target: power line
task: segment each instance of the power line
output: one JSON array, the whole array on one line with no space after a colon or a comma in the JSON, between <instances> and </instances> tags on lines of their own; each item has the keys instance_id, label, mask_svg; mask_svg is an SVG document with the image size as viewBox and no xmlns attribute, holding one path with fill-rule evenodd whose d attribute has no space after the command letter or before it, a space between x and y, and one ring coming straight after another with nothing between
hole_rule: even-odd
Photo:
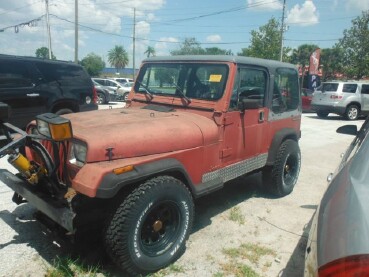
<instances>
[{"instance_id":1,"label":"power line","mask_svg":"<svg viewBox=\"0 0 369 277\"><path fill-rule=\"evenodd\" d=\"M24 6L19 7L11 10L5 11L7 12L0 13L0 16L8 13L14 12L19 10L33 5L39 3L43 1L41 0L39 1L37 1Z\"/></svg>"},{"instance_id":2,"label":"power line","mask_svg":"<svg viewBox=\"0 0 369 277\"><path fill-rule=\"evenodd\" d=\"M39 17L26 22L21 23L5 27L0 29L0 32L3 32L8 29L14 28L15 33L17 33L19 32L19 28L22 27L28 26L29 27L35 27L37 26L37 22L42 20L43 17L45 17L45 15L43 15Z\"/></svg>"}]
</instances>

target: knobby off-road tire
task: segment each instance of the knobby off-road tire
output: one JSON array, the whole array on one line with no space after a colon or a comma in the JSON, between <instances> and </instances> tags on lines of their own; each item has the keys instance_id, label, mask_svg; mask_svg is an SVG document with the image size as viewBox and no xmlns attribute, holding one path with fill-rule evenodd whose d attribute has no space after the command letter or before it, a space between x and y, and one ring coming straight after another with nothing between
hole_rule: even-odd
<instances>
[{"instance_id":1,"label":"knobby off-road tire","mask_svg":"<svg viewBox=\"0 0 369 277\"><path fill-rule=\"evenodd\" d=\"M145 274L156 271L172 263L180 257L185 252L185 244L191 230L194 216L194 206L192 197L188 189L181 181L169 176L161 176L149 180L135 189L123 202L116 211L106 229L105 236L105 244L107 252L115 263L131 275Z\"/></svg>"},{"instance_id":2,"label":"knobby off-road tire","mask_svg":"<svg viewBox=\"0 0 369 277\"><path fill-rule=\"evenodd\" d=\"M352 104L348 106L347 107L344 116L347 120L357 120L360 114L360 109L357 105L353 104Z\"/></svg>"},{"instance_id":3,"label":"knobby off-road tire","mask_svg":"<svg viewBox=\"0 0 369 277\"><path fill-rule=\"evenodd\" d=\"M276 196L281 197L287 195L291 193L298 179L301 163L301 156L299 147L297 142L293 140L288 139L282 143L279 149L273 166L267 167L263 170L262 178L263 180L263 185L268 191Z\"/></svg>"}]
</instances>

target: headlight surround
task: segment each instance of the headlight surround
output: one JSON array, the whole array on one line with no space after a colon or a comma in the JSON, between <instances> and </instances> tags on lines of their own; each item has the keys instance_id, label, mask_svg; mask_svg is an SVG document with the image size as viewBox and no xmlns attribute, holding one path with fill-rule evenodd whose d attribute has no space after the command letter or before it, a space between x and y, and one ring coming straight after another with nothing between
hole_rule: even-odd
<instances>
[{"instance_id":1,"label":"headlight surround","mask_svg":"<svg viewBox=\"0 0 369 277\"><path fill-rule=\"evenodd\" d=\"M87 146L85 143L81 142L73 141L71 145L69 157L69 159L68 159L70 163L75 165L79 167L82 167L86 162L87 150Z\"/></svg>"}]
</instances>

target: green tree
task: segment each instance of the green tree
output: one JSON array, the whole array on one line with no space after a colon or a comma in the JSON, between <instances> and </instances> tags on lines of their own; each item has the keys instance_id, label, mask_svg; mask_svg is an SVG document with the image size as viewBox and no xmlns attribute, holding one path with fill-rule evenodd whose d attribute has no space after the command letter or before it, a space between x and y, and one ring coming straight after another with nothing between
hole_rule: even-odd
<instances>
[{"instance_id":1,"label":"green tree","mask_svg":"<svg viewBox=\"0 0 369 277\"><path fill-rule=\"evenodd\" d=\"M205 50L202 48L201 47L199 42L194 38L185 38L183 42L180 45L179 49L177 50L173 50L170 52L172 56L173 55L200 55L205 53Z\"/></svg>"},{"instance_id":2,"label":"green tree","mask_svg":"<svg viewBox=\"0 0 369 277\"><path fill-rule=\"evenodd\" d=\"M104 69L105 65L105 63L102 58L94 53L89 53L88 55L81 60L81 64L86 70L89 74L91 76L96 76Z\"/></svg>"},{"instance_id":3,"label":"green tree","mask_svg":"<svg viewBox=\"0 0 369 277\"><path fill-rule=\"evenodd\" d=\"M36 48L35 55L37 58L48 59L49 57L49 49L46 47L41 47L37 49ZM51 53L52 59L55 60L56 60L56 58L53 53L52 51Z\"/></svg>"},{"instance_id":4,"label":"green tree","mask_svg":"<svg viewBox=\"0 0 369 277\"><path fill-rule=\"evenodd\" d=\"M154 56L155 56L156 52L154 48L155 47L149 46L148 46L145 52L143 53L147 55L147 57Z\"/></svg>"},{"instance_id":5,"label":"green tree","mask_svg":"<svg viewBox=\"0 0 369 277\"><path fill-rule=\"evenodd\" d=\"M275 60L279 60L280 58L281 35L280 30L280 23L275 18L271 18L266 25L261 26L258 30L251 30L251 44L249 47L240 49L243 51L237 54L241 56L246 56L262 58ZM288 54L291 49L287 47L284 47L283 54L283 59L284 61L288 59Z\"/></svg>"},{"instance_id":6,"label":"green tree","mask_svg":"<svg viewBox=\"0 0 369 277\"><path fill-rule=\"evenodd\" d=\"M328 80L335 79L337 73L342 73L343 71L343 49L337 46L336 46L332 48L321 49L321 58L320 63L322 67L323 71L322 81L323 80L324 81Z\"/></svg>"},{"instance_id":7,"label":"green tree","mask_svg":"<svg viewBox=\"0 0 369 277\"><path fill-rule=\"evenodd\" d=\"M369 11L363 11L362 15L352 20L352 28L344 30L342 39L340 39L337 46L342 48L343 52L344 72L347 76L349 78L361 79L365 76L369 76Z\"/></svg>"},{"instance_id":8,"label":"green tree","mask_svg":"<svg viewBox=\"0 0 369 277\"><path fill-rule=\"evenodd\" d=\"M127 51L125 50L123 46L120 46L116 45L113 49L109 50L108 55L108 59L109 63L117 69L117 73L121 68L124 68L128 63L129 62L128 55Z\"/></svg>"},{"instance_id":9,"label":"green tree","mask_svg":"<svg viewBox=\"0 0 369 277\"><path fill-rule=\"evenodd\" d=\"M204 54L209 55L233 55L232 51L230 50L221 49L217 47L212 47L210 48L205 48Z\"/></svg>"}]
</instances>

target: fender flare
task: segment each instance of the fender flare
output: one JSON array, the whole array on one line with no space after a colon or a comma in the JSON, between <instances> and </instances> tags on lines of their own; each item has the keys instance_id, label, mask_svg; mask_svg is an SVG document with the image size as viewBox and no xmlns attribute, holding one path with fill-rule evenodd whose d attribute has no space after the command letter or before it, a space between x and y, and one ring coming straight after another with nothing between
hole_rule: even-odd
<instances>
[{"instance_id":1,"label":"fender flare","mask_svg":"<svg viewBox=\"0 0 369 277\"><path fill-rule=\"evenodd\" d=\"M173 176L174 172L176 176L179 173L182 178L179 178L188 186L193 194L194 186L190 177L187 172L182 163L177 160L172 158L167 158L169 159L164 159L134 166L134 170L120 175L117 175L112 172L104 176L99 187L96 192L96 197L106 199L113 198L121 189L130 184L145 180L152 176L156 176L160 174L165 174Z\"/></svg>"},{"instance_id":2,"label":"fender flare","mask_svg":"<svg viewBox=\"0 0 369 277\"><path fill-rule=\"evenodd\" d=\"M268 153L268 158L266 164L268 166L273 165L279 148L283 141L287 139L291 139L296 141L297 142L301 137L301 130L298 134L295 129L289 128L284 128L286 129L279 130L274 136L270 147Z\"/></svg>"}]
</instances>

